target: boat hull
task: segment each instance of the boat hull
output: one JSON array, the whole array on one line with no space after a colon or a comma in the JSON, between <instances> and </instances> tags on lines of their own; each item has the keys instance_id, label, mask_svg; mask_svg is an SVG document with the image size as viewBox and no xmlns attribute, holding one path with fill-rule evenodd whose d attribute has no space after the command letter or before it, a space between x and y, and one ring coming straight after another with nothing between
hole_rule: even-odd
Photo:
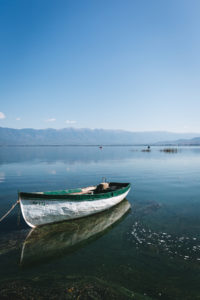
<instances>
[{"instance_id":1,"label":"boat hull","mask_svg":"<svg viewBox=\"0 0 200 300\"><path fill-rule=\"evenodd\" d=\"M53 199L31 198L31 199L19 197L22 214L26 222L30 227L34 228L42 225L80 218L101 212L110 208L119 203L126 197L130 190L130 188L123 193L119 195L102 199L92 200L94 201L89 200L73 201L67 200Z\"/></svg>"},{"instance_id":2,"label":"boat hull","mask_svg":"<svg viewBox=\"0 0 200 300\"><path fill-rule=\"evenodd\" d=\"M81 247L86 243L99 237L106 233L108 229L114 226L123 219L131 207L130 203L126 200L123 200L122 202L110 209L96 215L60 223L52 224L31 229L23 245L21 255L21 266L31 265L37 263L49 262L50 260L75 251Z\"/></svg>"}]
</instances>

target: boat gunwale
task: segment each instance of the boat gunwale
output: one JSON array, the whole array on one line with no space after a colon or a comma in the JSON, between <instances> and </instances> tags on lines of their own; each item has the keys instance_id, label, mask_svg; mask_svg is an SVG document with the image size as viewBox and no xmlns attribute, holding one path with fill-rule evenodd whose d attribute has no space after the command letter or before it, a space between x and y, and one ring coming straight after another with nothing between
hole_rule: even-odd
<instances>
[{"instance_id":1,"label":"boat gunwale","mask_svg":"<svg viewBox=\"0 0 200 300\"><path fill-rule=\"evenodd\" d=\"M36 201L43 200L49 200L54 201L61 200L66 201L64 200L71 201L86 201L99 200L111 198L122 194L129 190L131 188L131 184L129 183L116 183L116 185L122 185L121 189L120 186L117 190L109 191L97 194L84 194L74 195L70 194L62 195L49 195L45 194L33 193L19 192L19 197L23 200L38 200ZM114 184L113 181L112 184Z\"/></svg>"}]
</instances>

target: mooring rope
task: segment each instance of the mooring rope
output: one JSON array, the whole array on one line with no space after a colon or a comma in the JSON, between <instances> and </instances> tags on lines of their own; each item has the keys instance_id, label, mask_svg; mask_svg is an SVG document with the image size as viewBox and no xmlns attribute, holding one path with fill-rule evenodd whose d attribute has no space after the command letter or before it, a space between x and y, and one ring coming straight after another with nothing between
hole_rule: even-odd
<instances>
[{"instance_id":1,"label":"mooring rope","mask_svg":"<svg viewBox=\"0 0 200 300\"><path fill-rule=\"evenodd\" d=\"M17 202L13 204L11 208L5 215L1 217L0 222L12 211L19 202L19 200L17 200Z\"/></svg>"}]
</instances>

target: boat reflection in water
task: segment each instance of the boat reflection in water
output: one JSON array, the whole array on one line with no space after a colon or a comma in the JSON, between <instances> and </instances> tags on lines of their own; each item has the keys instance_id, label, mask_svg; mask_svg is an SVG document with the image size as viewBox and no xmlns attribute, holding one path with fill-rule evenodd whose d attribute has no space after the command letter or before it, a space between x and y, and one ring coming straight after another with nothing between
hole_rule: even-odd
<instances>
[{"instance_id":1,"label":"boat reflection in water","mask_svg":"<svg viewBox=\"0 0 200 300\"><path fill-rule=\"evenodd\" d=\"M22 249L20 262L22 266L35 264L37 262L44 262L50 259L58 258L60 256L76 250L92 239L97 238L106 232L108 228L122 220L131 207L130 203L125 199L119 204L104 212L94 215L80 219L54 224L37 227L31 230L25 240Z\"/></svg>"}]
</instances>

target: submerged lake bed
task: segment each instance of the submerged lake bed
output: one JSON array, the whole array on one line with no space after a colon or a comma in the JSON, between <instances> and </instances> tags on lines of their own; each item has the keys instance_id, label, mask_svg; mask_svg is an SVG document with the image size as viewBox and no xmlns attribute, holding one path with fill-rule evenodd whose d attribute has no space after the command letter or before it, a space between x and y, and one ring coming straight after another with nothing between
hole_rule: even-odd
<instances>
[{"instance_id":1,"label":"submerged lake bed","mask_svg":"<svg viewBox=\"0 0 200 300\"><path fill-rule=\"evenodd\" d=\"M58 190L95 185L102 181L102 177L106 177L107 181L130 182L133 187L127 197L119 206L97 215L78 220L51 225L38 230L31 230L24 221L18 207L0 223L0 299L144 299L200 299L200 188L200 147L178 147L176 151L160 151L165 147L151 147L150 151L143 151L145 147L127 146L106 146L101 149L94 146L66 146L38 147L0 147L0 218L17 199L17 192Z\"/></svg>"}]
</instances>

